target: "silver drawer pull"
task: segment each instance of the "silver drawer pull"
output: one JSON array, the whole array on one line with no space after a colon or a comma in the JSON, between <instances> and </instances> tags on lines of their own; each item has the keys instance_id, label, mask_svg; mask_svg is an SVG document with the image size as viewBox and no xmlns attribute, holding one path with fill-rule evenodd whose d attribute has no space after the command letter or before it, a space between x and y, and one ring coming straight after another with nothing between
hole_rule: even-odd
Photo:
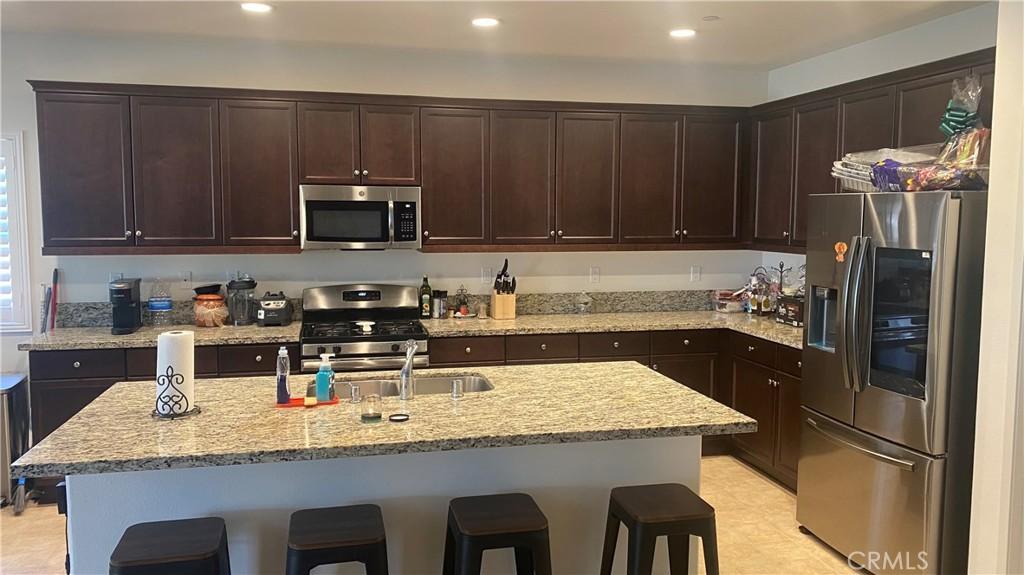
<instances>
[{"instance_id":1,"label":"silver drawer pull","mask_svg":"<svg viewBox=\"0 0 1024 575\"><path fill-rule=\"evenodd\" d=\"M620 343L618 341L614 341L616 342L613 342L613 348L617 348L616 349L620 347Z\"/></svg>"},{"instance_id":2,"label":"silver drawer pull","mask_svg":"<svg viewBox=\"0 0 1024 575\"><path fill-rule=\"evenodd\" d=\"M654 371L658 371L658 364L654 363L656 364L652 364L652 368Z\"/></svg>"},{"instance_id":3,"label":"silver drawer pull","mask_svg":"<svg viewBox=\"0 0 1024 575\"><path fill-rule=\"evenodd\" d=\"M81 367L81 363L78 361L74 361L72 365L76 369Z\"/></svg>"},{"instance_id":4,"label":"silver drawer pull","mask_svg":"<svg viewBox=\"0 0 1024 575\"><path fill-rule=\"evenodd\" d=\"M356 169L354 170L353 171L353 176L359 176L360 174L360 170Z\"/></svg>"},{"instance_id":5,"label":"silver drawer pull","mask_svg":"<svg viewBox=\"0 0 1024 575\"><path fill-rule=\"evenodd\" d=\"M688 339L684 339L683 341L683 345L685 346L689 346L690 344L690 340Z\"/></svg>"},{"instance_id":6,"label":"silver drawer pull","mask_svg":"<svg viewBox=\"0 0 1024 575\"><path fill-rule=\"evenodd\" d=\"M255 361L257 362L261 362L262 360L262 355L256 355L255 357Z\"/></svg>"},{"instance_id":7,"label":"silver drawer pull","mask_svg":"<svg viewBox=\"0 0 1024 575\"><path fill-rule=\"evenodd\" d=\"M752 352L756 350L755 346L748 346L747 349L748 352Z\"/></svg>"},{"instance_id":8,"label":"silver drawer pull","mask_svg":"<svg viewBox=\"0 0 1024 575\"><path fill-rule=\"evenodd\" d=\"M472 348L468 346L465 349L465 353L467 354L471 354L472 352Z\"/></svg>"},{"instance_id":9,"label":"silver drawer pull","mask_svg":"<svg viewBox=\"0 0 1024 575\"><path fill-rule=\"evenodd\" d=\"M798 368L802 368L802 361L798 360L797 362L797 366Z\"/></svg>"},{"instance_id":10,"label":"silver drawer pull","mask_svg":"<svg viewBox=\"0 0 1024 575\"><path fill-rule=\"evenodd\" d=\"M547 345L542 343L540 346L540 348L542 351L546 351L547 349Z\"/></svg>"}]
</instances>

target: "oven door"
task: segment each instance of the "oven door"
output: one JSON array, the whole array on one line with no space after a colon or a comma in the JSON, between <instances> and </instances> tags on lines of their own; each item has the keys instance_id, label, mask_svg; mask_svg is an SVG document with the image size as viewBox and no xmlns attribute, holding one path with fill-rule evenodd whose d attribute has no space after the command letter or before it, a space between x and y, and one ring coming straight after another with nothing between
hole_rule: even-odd
<instances>
[{"instance_id":1,"label":"oven door","mask_svg":"<svg viewBox=\"0 0 1024 575\"><path fill-rule=\"evenodd\" d=\"M391 195L388 188L378 188L359 186L344 186L302 185L300 189L301 210L300 214L301 244L302 249L385 249L391 246L393 235L393 223Z\"/></svg>"}]
</instances>

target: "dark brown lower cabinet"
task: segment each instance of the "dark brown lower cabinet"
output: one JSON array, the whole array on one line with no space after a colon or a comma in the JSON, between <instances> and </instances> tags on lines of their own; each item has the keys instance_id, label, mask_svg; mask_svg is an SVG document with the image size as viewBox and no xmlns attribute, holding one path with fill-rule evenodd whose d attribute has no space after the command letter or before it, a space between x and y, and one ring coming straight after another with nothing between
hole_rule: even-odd
<instances>
[{"instance_id":1,"label":"dark brown lower cabinet","mask_svg":"<svg viewBox=\"0 0 1024 575\"><path fill-rule=\"evenodd\" d=\"M707 396L712 398L717 354L698 354L696 355L657 356L651 356L651 368L656 371L686 386Z\"/></svg>"},{"instance_id":2,"label":"dark brown lower cabinet","mask_svg":"<svg viewBox=\"0 0 1024 575\"><path fill-rule=\"evenodd\" d=\"M775 456L775 467L778 472L786 475L787 481L791 480L795 487L800 450L801 423L800 414L800 380L780 373L776 379L779 383L777 390L778 412L778 432Z\"/></svg>"},{"instance_id":3,"label":"dark brown lower cabinet","mask_svg":"<svg viewBox=\"0 0 1024 575\"><path fill-rule=\"evenodd\" d=\"M792 489L796 487L797 469L800 447L800 380L770 368L737 358L733 361L734 387L734 408L758 421L758 429L755 433L733 435L733 441L736 455Z\"/></svg>"},{"instance_id":4,"label":"dark brown lower cabinet","mask_svg":"<svg viewBox=\"0 0 1024 575\"><path fill-rule=\"evenodd\" d=\"M33 438L33 444L37 444L95 399L120 379L99 378L93 379L36 380L31 381L31 411Z\"/></svg>"}]
</instances>

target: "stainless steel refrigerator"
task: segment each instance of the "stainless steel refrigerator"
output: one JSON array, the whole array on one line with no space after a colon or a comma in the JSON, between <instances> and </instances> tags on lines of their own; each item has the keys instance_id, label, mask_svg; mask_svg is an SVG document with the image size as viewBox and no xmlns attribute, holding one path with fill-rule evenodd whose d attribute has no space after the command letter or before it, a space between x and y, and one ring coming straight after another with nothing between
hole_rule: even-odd
<instances>
[{"instance_id":1,"label":"stainless steel refrigerator","mask_svg":"<svg viewBox=\"0 0 1024 575\"><path fill-rule=\"evenodd\" d=\"M965 573L972 473L978 351L987 194L979 191L811 195L808 206L806 344L803 354L802 429L797 494L797 521L806 529L855 562L876 573Z\"/></svg>"}]
</instances>

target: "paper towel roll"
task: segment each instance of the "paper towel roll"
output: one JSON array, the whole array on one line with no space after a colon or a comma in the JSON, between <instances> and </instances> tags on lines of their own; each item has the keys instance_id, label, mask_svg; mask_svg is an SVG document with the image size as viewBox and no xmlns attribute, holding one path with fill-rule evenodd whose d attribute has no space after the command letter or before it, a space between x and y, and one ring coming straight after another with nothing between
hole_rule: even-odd
<instances>
[{"instance_id":1,"label":"paper towel roll","mask_svg":"<svg viewBox=\"0 0 1024 575\"><path fill-rule=\"evenodd\" d=\"M195 406L194 371L194 331L169 331L159 334L157 344L157 368L155 412L161 416L171 416L180 415L190 412Z\"/></svg>"}]
</instances>

